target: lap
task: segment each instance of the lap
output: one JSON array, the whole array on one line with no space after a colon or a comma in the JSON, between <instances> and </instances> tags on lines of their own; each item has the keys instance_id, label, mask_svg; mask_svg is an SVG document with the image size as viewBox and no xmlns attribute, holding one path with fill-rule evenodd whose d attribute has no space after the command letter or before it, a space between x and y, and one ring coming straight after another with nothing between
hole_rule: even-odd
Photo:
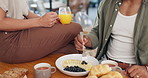
<instances>
[{"instance_id":1,"label":"lap","mask_svg":"<svg viewBox=\"0 0 148 78\"><path fill-rule=\"evenodd\" d=\"M7 57L14 55L16 55L12 57L15 58L13 57L22 58L25 60L28 58L25 56L32 57L32 58L33 59L37 59L36 57L40 57L42 57L61 48L66 46L69 42L73 40L76 35L82 30L79 24L73 23L72 23L68 25L57 24L53 27L51 28L36 28L28 29L20 31L12 32L8 32L8 34L3 38L5 38L3 43L6 44L8 43L7 48L5 48L8 53L7 54L5 53ZM35 57L35 54L37 56Z\"/></svg>"},{"instance_id":2,"label":"lap","mask_svg":"<svg viewBox=\"0 0 148 78\"><path fill-rule=\"evenodd\" d=\"M1 36L4 38L0 41L6 43L10 43L16 46L17 47L29 46L29 44L33 44L37 46L37 45L41 44L42 45L41 43L48 42L48 41L52 42L56 40L61 41L59 40L65 39L70 40L68 39L73 39L73 37L77 35L82 29L81 29L80 25L79 25L75 23L72 23L68 25L56 24L54 27L50 28L35 28L23 30L22 31L8 32L8 34L6 35Z\"/></svg>"},{"instance_id":3,"label":"lap","mask_svg":"<svg viewBox=\"0 0 148 78\"><path fill-rule=\"evenodd\" d=\"M59 40L55 42L63 41L63 40L67 42L67 41L71 41L78 33L81 29L79 25L74 23L73 23L69 25L66 25L58 24L51 28L35 28L28 30L22 32L21 37L22 41L29 41L30 44L30 41L34 43L32 44L39 45L37 44L43 45L40 43L50 42L54 42L52 41Z\"/></svg>"}]
</instances>

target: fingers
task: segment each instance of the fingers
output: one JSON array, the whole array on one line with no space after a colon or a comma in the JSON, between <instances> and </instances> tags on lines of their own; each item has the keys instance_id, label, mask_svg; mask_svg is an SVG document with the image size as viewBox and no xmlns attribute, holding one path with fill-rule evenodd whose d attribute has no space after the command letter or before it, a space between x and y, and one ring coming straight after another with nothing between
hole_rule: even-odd
<instances>
[{"instance_id":1,"label":"fingers","mask_svg":"<svg viewBox=\"0 0 148 78\"><path fill-rule=\"evenodd\" d=\"M75 43L77 47L78 48L82 48L82 45L77 39Z\"/></svg>"},{"instance_id":2,"label":"fingers","mask_svg":"<svg viewBox=\"0 0 148 78\"><path fill-rule=\"evenodd\" d=\"M132 66L132 67L128 69L128 73L130 73L134 71L134 70L138 68L138 65L136 65Z\"/></svg>"},{"instance_id":3,"label":"fingers","mask_svg":"<svg viewBox=\"0 0 148 78\"><path fill-rule=\"evenodd\" d=\"M74 43L76 48L76 50L81 51L82 51L82 48L79 48L81 47L77 45L75 41Z\"/></svg>"},{"instance_id":4,"label":"fingers","mask_svg":"<svg viewBox=\"0 0 148 78\"><path fill-rule=\"evenodd\" d=\"M56 20L52 22L51 21L49 27L53 27L57 22Z\"/></svg>"},{"instance_id":5,"label":"fingers","mask_svg":"<svg viewBox=\"0 0 148 78\"><path fill-rule=\"evenodd\" d=\"M137 65L135 65L133 66L129 68L128 67L127 73L128 73L130 77L135 78L136 77L138 72L136 71L137 67Z\"/></svg>"},{"instance_id":6,"label":"fingers","mask_svg":"<svg viewBox=\"0 0 148 78\"><path fill-rule=\"evenodd\" d=\"M84 44L84 39L83 41L80 35L81 34L78 34L77 39L81 44Z\"/></svg>"},{"instance_id":7,"label":"fingers","mask_svg":"<svg viewBox=\"0 0 148 78\"><path fill-rule=\"evenodd\" d=\"M48 12L47 14L51 15L52 16L57 16L59 15L55 12Z\"/></svg>"},{"instance_id":8,"label":"fingers","mask_svg":"<svg viewBox=\"0 0 148 78\"><path fill-rule=\"evenodd\" d=\"M59 18L56 12L50 12L48 13L47 13L43 16L46 18L50 21L51 21L51 22L56 20L59 19Z\"/></svg>"},{"instance_id":9,"label":"fingers","mask_svg":"<svg viewBox=\"0 0 148 78\"><path fill-rule=\"evenodd\" d=\"M57 20L52 20L51 19L50 24L54 24L57 23Z\"/></svg>"},{"instance_id":10,"label":"fingers","mask_svg":"<svg viewBox=\"0 0 148 78\"><path fill-rule=\"evenodd\" d=\"M74 43L77 50L82 51L83 43L82 45L82 40L79 34L75 39Z\"/></svg>"},{"instance_id":11,"label":"fingers","mask_svg":"<svg viewBox=\"0 0 148 78\"><path fill-rule=\"evenodd\" d=\"M127 68L127 73L128 73L130 77L135 78L139 78L137 77L141 78L145 78L146 74L145 76L146 69L145 71L143 66L133 65L135 66L133 66L128 69Z\"/></svg>"},{"instance_id":12,"label":"fingers","mask_svg":"<svg viewBox=\"0 0 148 78\"><path fill-rule=\"evenodd\" d=\"M42 19L41 23L44 24L42 26L46 27L50 27L54 26L57 22L57 18L58 20L59 18L56 12L48 12L50 13L46 13L42 18Z\"/></svg>"},{"instance_id":13,"label":"fingers","mask_svg":"<svg viewBox=\"0 0 148 78\"><path fill-rule=\"evenodd\" d=\"M131 71L130 77L135 77L138 73L138 71L136 70L132 72Z\"/></svg>"},{"instance_id":14,"label":"fingers","mask_svg":"<svg viewBox=\"0 0 148 78\"><path fill-rule=\"evenodd\" d=\"M55 20L59 19L60 18L56 15L50 15L49 18Z\"/></svg>"},{"instance_id":15,"label":"fingers","mask_svg":"<svg viewBox=\"0 0 148 78\"><path fill-rule=\"evenodd\" d=\"M75 39L75 43L74 41L76 49L78 50L82 49L82 44L78 39L78 35Z\"/></svg>"},{"instance_id":16,"label":"fingers","mask_svg":"<svg viewBox=\"0 0 148 78\"><path fill-rule=\"evenodd\" d=\"M78 34L76 38L75 39L74 43L77 50L82 51L83 47L83 45L85 45L88 41L89 40L85 37L87 36L84 36L84 40L82 40L80 35Z\"/></svg>"},{"instance_id":17,"label":"fingers","mask_svg":"<svg viewBox=\"0 0 148 78\"><path fill-rule=\"evenodd\" d=\"M84 44L88 43L88 39L86 35L84 35Z\"/></svg>"},{"instance_id":18,"label":"fingers","mask_svg":"<svg viewBox=\"0 0 148 78\"><path fill-rule=\"evenodd\" d=\"M135 76L131 78L146 78L139 75L135 75Z\"/></svg>"},{"instance_id":19,"label":"fingers","mask_svg":"<svg viewBox=\"0 0 148 78\"><path fill-rule=\"evenodd\" d=\"M48 13L50 18L53 18L58 19L59 18L57 13L55 12L50 12Z\"/></svg>"}]
</instances>

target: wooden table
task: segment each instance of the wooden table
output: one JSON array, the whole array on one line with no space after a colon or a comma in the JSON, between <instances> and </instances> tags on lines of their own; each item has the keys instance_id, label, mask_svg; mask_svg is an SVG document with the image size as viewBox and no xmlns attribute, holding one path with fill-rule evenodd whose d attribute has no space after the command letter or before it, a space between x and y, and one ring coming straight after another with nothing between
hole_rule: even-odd
<instances>
[{"instance_id":1,"label":"wooden table","mask_svg":"<svg viewBox=\"0 0 148 78\"><path fill-rule=\"evenodd\" d=\"M28 78L34 78L34 69L33 68L35 64L40 63L48 63L52 65L53 66L55 66L55 63L56 59L60 58L58 57L65 55L63 54L52 54L54 55L50 55L44 58L40 59L39 60L27 63L17 64L8 64L0 62L0 73L2 73L7 70L18 67L19 68L25 68L29 70L28 74L27 75ZM74 77L68 76L62 73L57 69L56 73L53 74L51 78L86 78L84 77Z\"/></svg>"}]
</instances>

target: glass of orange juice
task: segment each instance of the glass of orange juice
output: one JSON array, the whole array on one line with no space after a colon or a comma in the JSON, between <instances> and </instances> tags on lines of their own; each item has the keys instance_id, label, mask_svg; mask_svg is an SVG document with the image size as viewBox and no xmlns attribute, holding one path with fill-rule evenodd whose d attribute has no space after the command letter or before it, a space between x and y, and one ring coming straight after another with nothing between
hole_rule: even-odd
<instances>
[{"instance_id":1,"label":"glass of orange juice","mask_svg":"<svg viewBox=\"0 0 148 78\"><path fill-rule=\"evenodd\" d=\"M63 24L70 24L72 20L72 16L71 11L69 7L61 7L59 8L59 12L60 22Z\"/></svg>"}]
</instances>

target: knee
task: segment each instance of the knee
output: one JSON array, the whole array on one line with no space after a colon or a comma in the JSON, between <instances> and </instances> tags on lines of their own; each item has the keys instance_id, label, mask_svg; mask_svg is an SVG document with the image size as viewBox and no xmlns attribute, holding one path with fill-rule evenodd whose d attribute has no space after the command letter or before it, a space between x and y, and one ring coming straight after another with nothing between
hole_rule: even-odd
<instances>
[{"instance_id":1,"label":"knee","mask_svg":"<svg viewBox=\"0 0 148 78\"><path fill-rule=\"evenodd\" d=\"M82 26L80 24L72 22L71 25L71 32L76 35L80 33L82 30Z\"/></svg>"}]
</instances>

